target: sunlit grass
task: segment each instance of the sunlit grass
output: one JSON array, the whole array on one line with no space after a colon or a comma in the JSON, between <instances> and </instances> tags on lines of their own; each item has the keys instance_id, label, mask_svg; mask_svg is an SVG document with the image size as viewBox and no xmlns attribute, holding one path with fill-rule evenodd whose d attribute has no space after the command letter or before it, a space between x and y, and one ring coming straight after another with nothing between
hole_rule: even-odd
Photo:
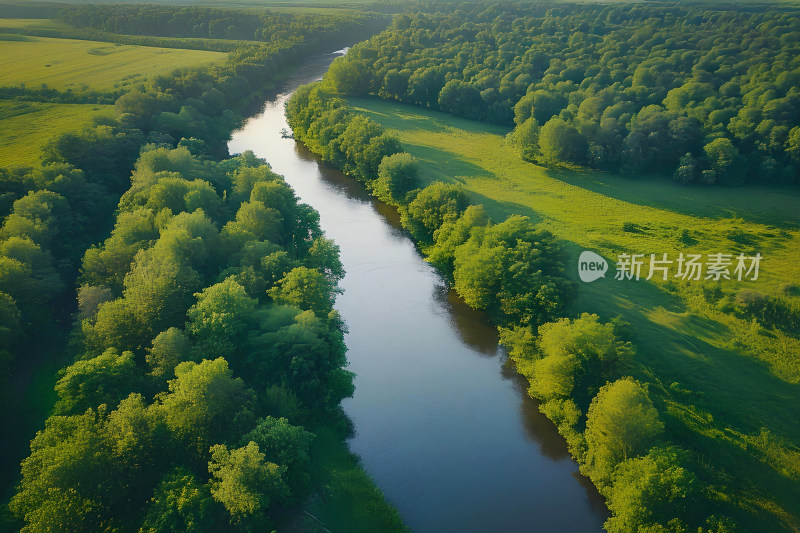
<instances>
[{"instance_id":1,"label":"sunlit grass","mask_svg":"<svg viewBox=\"0 0 800 533\"><path fill-rule=\"evenodd\" d=\"M60 133L77 130L90 123L95 116L114 116L114 107L110 105L80 104L58 104L34 102L0 101L0 163L0 167L17 166L36 166L42 154L42 149L47 142Z\"/></svg>"},{"instance_id":2,"label":"sunlit grass","mask_svg":"<svg viewBox=\"0 0 800 533\"><path fill-rule=\"evenodd\" d=\"M125 45L104 42L12 35L13 40L0 40L0 86L18 86L23 84L29 88L39 88L43 84L59 90L72 89L76 91L89 89L102 91L124 89L159 74L167 74L178 68L186 68L208 63L218 63L225 60L227 54L216 52ZM0 27L4 24L7 18L0 21ZM17 40L21 36L25 40Z\"/></svg>"}]
</instances>

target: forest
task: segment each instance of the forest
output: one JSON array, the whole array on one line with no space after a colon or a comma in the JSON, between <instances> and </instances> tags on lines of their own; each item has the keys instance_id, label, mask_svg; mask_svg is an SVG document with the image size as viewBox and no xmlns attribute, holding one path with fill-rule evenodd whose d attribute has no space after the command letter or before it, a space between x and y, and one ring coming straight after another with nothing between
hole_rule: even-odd
<instances>
[{"instance_id":1,"label":"forest","mask_svg":"<svg viewBox=\"0 0 800 533\"><path fill-rule=\"evenodd\" d=\"M343 272L336 245L322 234L315 209L298 201L291 188L252 152L229 158L226 142L251 103L273 89L288 66L362 30L370 18L356 14L325 17L283 15L277 18L239 13L241 22L256 21L260 41L237 47L223 64L180 69L169 75L156 75L113 98L115 115L100 117L81 131L57 133L44 147L41 165L0 168L0 316L2 347L2 417L10 431L4 433L3 492L9 491L30 438L29 455L21 461L21 478L1 516L3 529L29 531L269 531L294 514L299 503L337 468L355 484L343 489L372 499L368 518L385 530L399 530L399 520L351 457L323 467L313 457L317 439L339 448L349 428L338 403L353 393L352 374L345 369L344 323L332 307ZM17 416L31 411L19 386L34 367L60 365L48 420ZM114 31L133 31L123 19L138 20L139 13L108 7L95 10L116 16ZM15 99L63 100L69 93L21 88ZM227 20L225 11L203 10L203 20ZM181 8L163 8L158 16L178 16ZM83 8L67 9L61 15L78 19Z\"/></svg>"},{"instance_id":2,"label":"forest","mask_svg":"<svg viewBox=\"0 0 800 533\"><path fill-rule=\"evenodd\" d=\"M370 95L443 111L467 118L515 127L511 139L522 157L546 165L573 164L635 176L667 173L680 183L739 185L745 182L772 183L797 183L800 164L800 91L800 37L797 12L789 8L731 9L725 7L665 5L554 6L545 4L423 3L411 13L396 16L390 28L360 44L331 70L330 80L338 92L354 95Z\"/></svg>"}]
</instances>

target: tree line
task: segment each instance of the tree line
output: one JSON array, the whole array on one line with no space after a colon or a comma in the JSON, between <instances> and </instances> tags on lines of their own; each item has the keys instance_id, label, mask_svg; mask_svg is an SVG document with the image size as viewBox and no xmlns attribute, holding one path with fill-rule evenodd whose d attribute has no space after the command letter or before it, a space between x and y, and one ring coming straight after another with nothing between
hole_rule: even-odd
<instances>
[{"instance_id":1,"label":"tree line","mask_svg":"<svg viewBox=\"0 0 800 533\"><path fill-rule=\"evenodd\" d=\"M735 185L743 183L796 183L800 166L800 80L798 16L794 10L772 6L754 10L745 6L561 5L477 2L473 3L420 3L409 13L396 16L390 28L353 48L345 59L332 67L330 79L336 91L346 94L375 96L514 127L510 141L525 159L548 165L571 163L635 176L668 173L678 182Z\"/></svg>"},{"instance_id":2,"label":"tree line","mask_svg":"<svg viewBox=\"0 0 800 533\"><path fill-rule=\"evenodd\" d=\"M301 13L283 13L266 10L252 11L198 7L194 6L188 7L148 5L88 5L69 6L59 13L59 20L78 28L88 28L116 34L212 39L225 39L270 42L283 40L293 36L314 36L321 33L332 35L336 38L341 38L354 29L374 21L374 14L357 12L331 13L323 16Z\"/></svg>"},{"instance_id":3,"label":"tree line","mask_svg":"<svg viewBox=\"0 0 800 533\"><path fill-rule=\"evenodd\" d=\"M420 189L418 162L401 148L400 143L373 121L351 112L336 91L337 61L322 82L299 88L287 103L287 117L295 137L316 153L361 181L372 193L399 210L403 227L407 230L429 262L437 267L469 306L488 313L519 372L530 381L529 395L541 401L540 410L551 419L565 438L573 456L604 497L612 515L604 525L612 533L667 531L688 531L724 533L739 531L735 520L716 509L710 494L703 491L696 457L670 440L664 433L665 426L646 384L631 378L633 350L630 325L618 320L602 323L597 315L584 314L574 319L564 318L573 292L572 283L564 277L563 247L549 232L537 229L528 217L513 215L501 222L493 222L481 204L473 204L461 186L436 181Z\"/></svg>"}]
</instances>

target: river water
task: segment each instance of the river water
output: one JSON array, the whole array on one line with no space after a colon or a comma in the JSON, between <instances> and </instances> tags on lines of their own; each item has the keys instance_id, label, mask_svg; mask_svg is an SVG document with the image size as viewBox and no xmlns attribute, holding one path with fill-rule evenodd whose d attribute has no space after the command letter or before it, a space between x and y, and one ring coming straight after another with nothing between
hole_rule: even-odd
<instances>
[{"instance_id":1,"label":"river water","mask_svg":"<svg viewBox=\"0 0 800 533\"><path fill-rule=\"evenodd\" d=\"M251 150L268 162L295 190L301 200L319 210L323 231L339 245L346 274L336 306L346 322L349 369L357 374L355 396L342 402L357 431L349 444L408 526L417 532L599 532L606 513L602 500L588 482L577 474L577 467L551 422L538 412L536 404L526 396L524 382L504 365L505 357L494 330L482 314L470 310L444 284L437 272L423 260L408 237L399 229L397 212L370 197L356 181L326 166L300 144L280 134L288 130L283 105L296 86L320 79L332 59L342 51L304 63L285 84L284 93L266 103L262 113L248 120L228 144L231 154Z\"/></svg>"}]
</instances>

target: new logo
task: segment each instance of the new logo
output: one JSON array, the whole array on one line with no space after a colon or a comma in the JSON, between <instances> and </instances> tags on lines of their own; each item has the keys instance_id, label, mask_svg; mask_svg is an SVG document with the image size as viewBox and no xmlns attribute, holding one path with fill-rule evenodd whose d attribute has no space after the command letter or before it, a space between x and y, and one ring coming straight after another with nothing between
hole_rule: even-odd
<instances>
[{"instance_id":1,"label":"new logo","mask_svg":"<svg viewBox=\"0 0 800 533\"><path fill-rule=\"evenodd\" d=\"M578 272L580 279L584 282L592 282L599 278L604 277L608 269L608 264L604 258L596 253L591 251L584 251L579 255L578 268Z\"/></svg>"}]
</instances>

